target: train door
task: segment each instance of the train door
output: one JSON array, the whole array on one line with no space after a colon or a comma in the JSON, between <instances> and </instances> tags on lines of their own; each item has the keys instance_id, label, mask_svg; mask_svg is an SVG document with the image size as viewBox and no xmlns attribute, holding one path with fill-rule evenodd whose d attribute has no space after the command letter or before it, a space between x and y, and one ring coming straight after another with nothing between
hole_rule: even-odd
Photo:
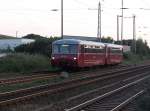
<instances>
[{"instance_id":1,"label":"train door","mask_svg":"<svg viewBox=\"0 0 150 111\"><path fill-rule=\"evenodd\" d=\"M85 67L88 66L90 66L90 62L91 60L90 56L91 58L90 47L89 45L84 45L84 58L83 56L84 60L83 58L83 63Z\"/></svg>"},{"instance_id":2,"label":"train door","mask_svg":"<svg viewBox=\"0 0 150 111\"><path fill-rule=\"evenodd\" d=\"M85 45L84 50L84 65L87 66L92 66L97 64L96 61L97 63L96 58L96 54L95 56L93 45Z\"/></svg>"},{"instance_id":3,"label":"train door","mask_svg":"<svg viewBox=\"0 0 150 111\"><path fill-rule=\"evenodd\" d=\"M86 67L91 66L92 62L92 53L91 52L92 50L90 45L83 45L84 47L83 48L84 50L82 55L84 56L82 58L83 62L83 66Z\"/></svg>"}]
</instances>

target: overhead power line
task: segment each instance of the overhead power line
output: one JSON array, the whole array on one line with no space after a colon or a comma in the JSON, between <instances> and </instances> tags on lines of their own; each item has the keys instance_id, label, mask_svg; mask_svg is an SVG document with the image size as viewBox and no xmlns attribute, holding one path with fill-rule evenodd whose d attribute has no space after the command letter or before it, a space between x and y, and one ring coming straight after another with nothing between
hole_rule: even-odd
<instances>
[{"instance_id":1,"label":"overhead power line","mask_svg":"<svg viewBox=\"0 0 150 111\"><path fill-rule=\"evenodd\" d=\"M139 8L142 10L150 10L150 8Z\"/></svg>"}]
</instances>

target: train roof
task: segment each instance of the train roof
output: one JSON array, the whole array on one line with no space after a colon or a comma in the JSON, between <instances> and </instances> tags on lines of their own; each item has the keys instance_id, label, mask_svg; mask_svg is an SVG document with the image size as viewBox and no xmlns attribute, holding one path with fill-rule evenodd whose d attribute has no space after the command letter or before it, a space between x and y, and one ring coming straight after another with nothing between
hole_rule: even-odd
<instances>
[{"instance_id":1,"label":"train roof","mask_svg":"<svg viewBox=\"0 0 150 111\"><path fill-rule=\"evenodd\" d=\"M115 44L107 43L103 43L109 47L118 48L124 48L122 47L124 46Z\"/></svg>"},{"instance_id":2,"label":"train roof","mask_svg":"<svg viewBox=\"0 0 150 111\"><path fill-rule=\"evenodd\" d=\"M66 44L64 43L73 44L80 44L93 45L98 45L105 46L105 44L100 42L96 42L83 40L75 39L62 39L60 40L54 41L53 44Z\"/></svg>"},{"instance_id":3,"label":"train roof","mask_svg":"<svg viewBox=\"0 0 150 111\"><path fill-rule=\"evenodd\" d=\"M61 40L57 40L52 43L55 44L66 44L64 43L71 44L80 44L93 45L99 45L103 46L107 45L109 47L120 48L124 48L122 47L124 46L115 44L107 43L98 42L90 41L83 40L75 39L59 39Z\"/></svg>"}]
</instances>

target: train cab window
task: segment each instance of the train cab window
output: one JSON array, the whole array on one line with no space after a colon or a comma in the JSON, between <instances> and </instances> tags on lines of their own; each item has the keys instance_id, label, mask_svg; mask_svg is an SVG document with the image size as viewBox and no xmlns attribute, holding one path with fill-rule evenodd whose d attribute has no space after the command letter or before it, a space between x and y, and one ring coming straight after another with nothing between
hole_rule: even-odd
<instances>
[{"instance_id":1,"label":"train cab window","mask_svg":"<svg viewBox=\"0 0 150 111\"><path fill-rule=\"evenodd\" d=\"M53 53L57 54L58 52L59 54L59 45L53 45Z\"/></svg>"},{"instance_id":2,"label":"train cab window","mask_svg":"<svg viewBox=\"0 0 150 111\"><path fill-rule=\"evenodd\" d=\"M76 54L78 49L78 46L74 44L58 44L56 45L57 44L53 45L53 53L56 54Z\"/></svg>"},{"instance_id":3,"label":"train cab window","mask_svg":"<svg viewBox=\"0 0 150 111\"><path fill-rule=\"evenodd\" d=\"M60 53L68 54L69 52L69 45L63 44L61 44L60 47Z\"/></svg>"},{"instance_id":4,"label":"train cab window","mask_svg":"<svg viewBox=\"0 0 150 111\"><path fill-rule=\"evenodd\" d=\"M76 54L78 49L78 46L76 45L70 45L69 50L71 54Z\"/></svg>"}]
</instances>

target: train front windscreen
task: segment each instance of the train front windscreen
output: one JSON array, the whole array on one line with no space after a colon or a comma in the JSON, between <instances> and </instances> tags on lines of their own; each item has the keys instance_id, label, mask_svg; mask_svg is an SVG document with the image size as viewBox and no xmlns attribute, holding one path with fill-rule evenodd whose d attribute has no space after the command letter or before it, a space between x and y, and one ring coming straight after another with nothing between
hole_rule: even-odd
<instances>
[{"instance_id":1,"label":"train front windscreen","mask_svg":"<svg viewBox=\"0 0 150 111\"><path fill-rule=\"evenodd\" d=\"M53 47L53 54L76 54L78 51L78 46L74 44L54 44Z\"/></svg>"}]
</instances>

